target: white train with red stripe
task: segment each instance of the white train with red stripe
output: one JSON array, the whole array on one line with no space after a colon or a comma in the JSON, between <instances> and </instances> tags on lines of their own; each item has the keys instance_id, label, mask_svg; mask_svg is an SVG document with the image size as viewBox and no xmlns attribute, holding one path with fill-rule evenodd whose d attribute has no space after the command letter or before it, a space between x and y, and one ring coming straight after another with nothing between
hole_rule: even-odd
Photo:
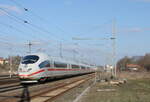
<instances>
[{"instance_id":1,"label":"white train with red stripe","mask_svg":"<svg viewBox=\"0 0 150 102\"><path fill-rule=\"evenodd\" d=\"M90 66L85 64L74 62L75 61L66 60L62 58L51 57L43 53L37 53L33 54L30 54L22 58L21 62L18 69L18 74L20 79L22 83L36 82L40 81L44 81L49 78L61 77L66 76L73 75L84 74L94 72L94 66Z\"/></svg>"}]
</instances>

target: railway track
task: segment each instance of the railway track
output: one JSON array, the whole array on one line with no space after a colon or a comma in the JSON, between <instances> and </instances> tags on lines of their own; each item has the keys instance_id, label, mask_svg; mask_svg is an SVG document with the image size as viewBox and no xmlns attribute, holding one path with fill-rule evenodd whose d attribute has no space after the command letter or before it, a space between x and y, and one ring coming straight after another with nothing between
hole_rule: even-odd
<instances>
[{"instance_id":1,"label":"railway track","mask_svg":"<svg viewBox=\"0 0 150 102\"><path fill-rule=\"evenodd\" d=\"M0 78L0 85L5 85L15 83L19 83L19 78L17 77L14 77L10 78Z\"/></svg>"},{"instance_id":2,"label":"railway track","mask_svg":"<svg viewBox=\"0 0 150 102\"><path fill-rule=\"evenodd\" d=\"M19 84L13 84L15 85L11 85L0 87L0 93L11 91L18 89L23 88L23 86Z\"/></svg>"},{"instance_id":3,"label":"railway track","mask_svg":"<svg viewBox=\"0 0 150 102\"><path fill-rule=\"evenodd\" d=\"M31 97L31 102L47 102L51 101L57 97L61 95L71 89L77 86L90 79L91 78L87 78L85 79L81 79L75 80L72 82L67 83L63 83L59 85L52 89L46 90L48 91L43 92Z\"/></svg>"},{"instance_id":4,"label":"railway track","mask_svg":"<svg viewBox=\"0 0 150 102\"><path fill-rule=\"evenodd\" d=\"M14 83L19 83L19 79L18 76L13 74L13 76L12 74L10 78L10 75L0 75L0 86L6 85L9 84L7 85Z\"/></svg>"},{"instance_id":5,"label":"railway track","mask_svg":"<svg viewBox=\"0 0 150 102\"><path fill-rule=\"evenodd\" d=\"M3 102L48 102L52 100L66 92L71 89L74 88L79 85L83 83L92 78L92 76L90 75L85 75L83 76L75 77L67 79L55 81L43 84L27 85L19 86L21 85L16 86L14 85L12 89L10 87L6 88L8 87L3 87L3 88L1 86L0 91L5 93L0 94L0 102L3 100ZM1 88L4 89L2 91ZM9 95L7 94L8 92L9 94ZM10 91L7 91L8 90Z\"/></svg>"},{"instance_id":6,"label":"railway track","mask_svg":"<svg viewBox=\"0 0 150 102\"><path fill-rule=\"evenodd\" d=\"M10 77L10 75L0 75L0 79L9 79ZM16 78L18 76L16 75L11 75L11 78Z\"/></svg>"}]
</instances>

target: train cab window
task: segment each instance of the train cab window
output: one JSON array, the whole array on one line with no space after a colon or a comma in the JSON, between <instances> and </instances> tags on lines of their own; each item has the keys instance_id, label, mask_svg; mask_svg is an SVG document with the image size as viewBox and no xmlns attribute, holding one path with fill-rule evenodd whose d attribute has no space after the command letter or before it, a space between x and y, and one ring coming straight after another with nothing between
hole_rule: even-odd
<instances>
[{"instance_id":1,"label":"train cab window","mask_svg":"<svg viewBox=\"0 0 150 102\"><path fill-rule=\"evenodd\" d=\"M54 67L57 68L67 68L67 64L65 63L58 62L54 62Z\"/></svg>"},{"instance_id":2,"label":"train cab window","mask_svg":"<svg viewBox=\"0 0 150 102\"><path fill-rule=\"evenodd\" d=\"M35 55L30 55L23 57L23 58L21 62L23 64L31 64L36 63L39 59L39 57Z\"/></svg>"},{"instance_id":3,"label":"train cab window","mask_svg":"<svg viewBox=\"0 0 150 102\"><path fill-rule=\"evenodd\" d=\"M86 67L82 66L81 65L81 69L86 69Z\"/></svg>"},{"instance_id":4,"label":"train cab window","mask_svg":"<svg viewBox=\"0 0 150 102\"><path fill-rule=\"evenodd\" d=\"M46 60L48 61L45 61L40 64L39 65L40 68L50 67L50 61Z\"/></svg>"},{"instance_id":5,"label":"train cab window","mask_svg":"<svg viewBox=\"0 0 150 102\"><path fill-rule=\"evenodd\" d=\"M72 69L79 69L81 67L78 65L71 65Z\"/></svg>"}]
</instances>

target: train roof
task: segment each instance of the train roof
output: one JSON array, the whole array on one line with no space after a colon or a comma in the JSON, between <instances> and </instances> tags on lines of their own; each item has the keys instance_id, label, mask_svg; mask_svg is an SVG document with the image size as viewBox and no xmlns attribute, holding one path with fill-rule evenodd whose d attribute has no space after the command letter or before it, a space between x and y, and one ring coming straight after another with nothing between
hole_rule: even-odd
<instances>
[{"instance_id":1,"label":"train roof","mask_svg":"<svg viewBox=\"0 0 150 102\"><path fill-rule=\"evenodd\" d=\"M92 67L90 65L82 63L78 61L74 61L70 59L63 58L57 57L51 57L53 61L56 61L66 63L77 65L88 67Z\"/></svg>"},{"instance_id":2,"label":"train roof","mask_svg":"<svg viewBox=\"0 0 150 102\"><path fill-rule=\"evenodd\" d=\"M30 53L32 54L28 54L25 56L30 55L36 55L40 57L41 58L48 58L53 61L65 63L73 64L83 66L89 67L92 65L85 64L78 61L79 62L75 61L71 60L72 59L67 59L63 57L64 58L58 57L50 56L45 53Z\"/></svg>"},{"instance_id":3,"label":"train roof","mask_svg":"<svg viewBox=\"0 0 150 102\"><path fill-rule=\"evenodd\" d=\"M59 57L49 57L54 61L62 62L66 63L75 64L79 64L79 62L74 61L70 59L63 58Z\"/></svg>"},{"instance_id":4,"label":"train roof","mask_svg":"<svg viewBox=\"0 0 150 102\"><path fill-rule=\"evenodd\" d=\"M33 55L42 56L40 57L45 56L49 56L47 54L43 53L30 53L24 56Z\"/></svg>"}]
</instances>

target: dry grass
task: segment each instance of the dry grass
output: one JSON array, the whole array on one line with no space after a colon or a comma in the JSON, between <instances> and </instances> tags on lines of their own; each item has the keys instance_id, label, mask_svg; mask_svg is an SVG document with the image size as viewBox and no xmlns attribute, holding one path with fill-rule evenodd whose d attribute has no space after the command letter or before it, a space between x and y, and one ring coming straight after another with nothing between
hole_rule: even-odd
<instances>
[{"instance_id":1,"label":"dry grass","mask_svg":"<svg viewBox=\"0 0 150 102\"><path fill-rule=\"evenodd\" d=\"M141 73L132 73L132 74L130 73L129 77L128 75L128 80L126 84L122 84L121 86L117 86L109 85L110 84L103 85L100 83L98 83L93 87L91 89L87 94L87 95L84 96L80 102L150 102L150 78L146 77L149 76L150 76L150 74L144 75L145 74L139 75ZM99 89L115 89L115 91L104 91L100 92L96 91ZM137 76L134 75L136 74Z\"/></svg>"},{"instance_id":2,"label":"dry grass","mask_svg":"<svg viewBox=\"0 0 150 102\"><path fill-rule=\"evenodd\" d=\"M137 79L150 78L150 72L146 72L145 71L141 72L126 72L118 73L118 77L121 78L132 79L130 80L134 79Z\"/></svg>"}]
</instances>

